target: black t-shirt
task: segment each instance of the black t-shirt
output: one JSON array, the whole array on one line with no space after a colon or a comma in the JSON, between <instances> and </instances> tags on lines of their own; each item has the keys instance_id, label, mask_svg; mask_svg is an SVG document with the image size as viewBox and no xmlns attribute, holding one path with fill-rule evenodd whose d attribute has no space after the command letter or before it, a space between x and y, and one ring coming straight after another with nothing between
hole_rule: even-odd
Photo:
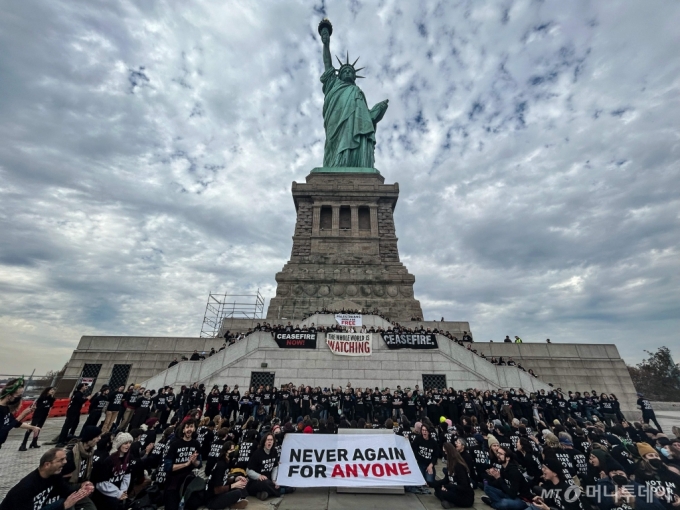
<instances>
[{"instance_id":1,"label":"black t-shirt","mask_svg":"<svg viewBox=\"0 0 680 510\"><path fill-rule=\"evenodd\" d=\"M206 488L209 494L214 495L217 488L228 485L228 480L232 462L228 462L222 458L216 464L207 482ZM242 474L237 476L243 476Z\"/></svg>"},{"instance_id":2,"label":"black t-shirt","mask_svg":"<svg viewBox=\"0 0 680 510\"><path fill-rule=\"evenodd\" d=\"M92 415L96 413L101 413L108 404L108 397L101 394L97 394L90 399L90 405L88 410L88 414Z\"/></svg>"},{"instance_id":3,"label":"black t-shirt","mask_svg":"<svg viewBox=\"0 0 680 510\"><path fill-rule=\"evenodd\" d=\"M118 391L114 393L109 395L109 405L107 410L112 412L116 411L120 411L125 393Z\"/></svg>"},{"instance_id":4,"label":"black t-shirt","mask_svg":"<svg viewBox=\"0 0 680 510\"><path fill-rule=\"evenodd\" d=\"M60 474L63 476L73 473L76 469L73 449L66 450L66 464L64 465ZM78 483L86 482L86 472L87 468L88 460L87 458L81 458L80 462L80 466L78 466ZM77 448L77 445L73 446Z\"/></svg>"},{"instance_id":5,"label":"black t-shirt","mask_svg":"<svg viewBox=\"0 0 680 510\"><path fill-rule=\"evenodd\" d=\"M267 455L265 448L259 448L250 458L247 469L254 471L271 479L272 471L277 464L278 458L277 452L275 448L272 448Z\"/></svg>"},{"instance_id":6,"label":"black t-shirt","mask_svg":"<svg viewBox=\"0 0 680 510\"><path fill-rule=\"evenodd\" d=\"M21 426L21 424L11 413L8 406L0 406L0 446L6 441L8 434L11 429L16 428Z\"/></svg>"},{"instance_id":7,"label":"black t-shirt","mask_svg":"<svg viewBox=\"0 0 680 510\"><path fill-rule=\"evenodd\" d=\"M470 505L474 500L474 492L473 485L469 470L465 468L462 464L456 464L452 473L447 473L447 485L452 485L456 487L456 494L461 497L470 502Z\"/></svg>"},{"instance_id":8,"label":"black t-shirt","mask_svg":"<svg viewBox=\"0 0 680 510\"><path fill-rule=\"evenodd\" d=\"M69 405L67 409L67 416L75 416L79 415L82 408L86 400L82 392L79 391L75 391L70 400Z\"/></svg>"},{"instance_id":9,"label":"black t-shirt","mask_svg":"<svg viewBox=\"0 0 680 510\"><path fill-rule=\"evenodd\" d=\"M221 398L219 394L215 395L209 395L207 399L207 406L209 409L216 410L218 409L220 404Z\"/></svg>"},{"instance_id":10,"label":"black t-shirt","mask_svg":"<svg viewBox=\"0 0 680 510\"><path fill-rule=\"evenodd\" d=\"M35 403L36 404L36 408L34 416L39 415L44 415L46 416L53 405L55 400L54 397L48 396L43 397L37 399Z\"/></svg>"},{"instance_id":11,"label":"black t-shirt","mask_svg":"<svg viewBox=\"0 0 680 510\"><path fill-rule=\"evenodd\" d=\"M52 505L67 498L75 490L71 490L62 475L58 474L47 478L42 478L37 469L24 478L8 492L5 498L0 505L0 510L30 510L41 509L49 505Z\"/></svg>"},{"instance_id":12,"label":"black t-shirt","mask_svg":"<svg viewBox=\"0 0 680 510\"><path fill-rule=\"evenodd\" d=\"M219 458L221 450L226 440L222 439L217 435L211 444L207 454L207 459L215 459Z\"/></svg>"},{"instance_id":13,"label":"black t-shirt","mask_svg":"<svg viewBox=\"0 0 680 510\"><path fill-rule=\"evenodd\" d=\"M108 482L120 488L126 475L130 473L131 466L129 462L125 464L120 457L115 453L97 461L92 470L91 480L94 485L103 482ZM132 459L128 452L129 459Z\"/></svg>"},{"instance_id":14,"label":"black t-shirt","mask_svg":"<svg viewBox=\"0 0 680 510\"><path fill-rule=\"evenodd\" d=\"M584 508L578 495L578 491L574 491L568 483L562 482L556 484L546 481L541 484L543 497L546 504L551 508L555 508L559 510L583 510Z\"/></svg>"},{"instance_id":15,"label":"black t-shirt","mask_svg":"<svg viewBox=\"0 0 680 510\"><path fill-rule=\"evenodd\" d=\"M167 408L167 396L164 394L157 394L153 399L154 403L154 407L159 411L165 411Z\"/></svg>"},{"instance_id":16,"label":"black t-shirt","mask_svg":"<svg viewBox=\"0 0 680 510\"><path fill-rule=\"evenodd\" d=\"M156 429L149 429L141 434L138 439L138 440L143 450L147 445L156 443L157 433Z\"/></svg>"},{"instance_id":17,"label":"black t-shirt","mask_svg":"<svg viewBox=\"0 0 680 510\"><path fill-rule=\"evenodd\" d=\"M653 409L651 403L648 399L643 398L639 398L637 401L637 405L639 406L643 413L648 413L652 411L653 411Z\"/></svg>"},{"instance_id":18,"label":"black t-shirt","mask_svg":"<svg viewBox=\"0 0 680 510\"><path fill-rule=\"evenodd\" d=\"M422 435L415 437L412 443L412 449L416 459L419 464L435 464L438 456L439 448L436 440L432 436L427 440L424 439Z\"/></svg>"},{"instance_id":19,"label":"black t-shirt","mask_svg":"<svg viewBox=\"0 0 680 510\"><path fill-rule=\"evenodd\" d=\"M167 474L167 487L172 488L177 488L185 477L189 475L195 467L191 465L183 467L175 471L172 471L172 466L178 464L183 464L189 461L192 454L200 452L200 445L198 441L194 439L187 441L178 438L171 442L164 460L164 469Z\"/></svg>"},{"instance_id":20,"label":"black t-shirt","mask_svg":"<svg viewBox=\"0 0 680 510\"><path fill-rule=\"evenodd\" d=\"M239 446L238 455L236 459L236 463L235 467L245 470L249 465L250 459L257 447L257 444L254 438L243 438Z\"/></svg>"}]
</instances>

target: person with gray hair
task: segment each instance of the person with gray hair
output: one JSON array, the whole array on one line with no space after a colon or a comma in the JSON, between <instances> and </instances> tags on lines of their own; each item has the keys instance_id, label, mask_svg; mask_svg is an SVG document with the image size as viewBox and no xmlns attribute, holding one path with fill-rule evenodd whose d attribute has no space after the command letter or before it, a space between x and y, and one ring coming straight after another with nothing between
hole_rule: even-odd
<instances>
[{"instance_id":1,"label":"person with gray hair","mask_svg":"<svg viewBox=\"0 0 680 510\"><path fill-rule=\"evenodd\" d=\"M70 509L76 508L78 503L88 497L95 490L91 482L85 482L80 486L69 485L61 473L66 461L66 452L60 448L52 448L44 453L40 460L38 468L25 477L9 491L0 505L0 510L35 510L59 508Z\"/></svg>"}]
</instances>

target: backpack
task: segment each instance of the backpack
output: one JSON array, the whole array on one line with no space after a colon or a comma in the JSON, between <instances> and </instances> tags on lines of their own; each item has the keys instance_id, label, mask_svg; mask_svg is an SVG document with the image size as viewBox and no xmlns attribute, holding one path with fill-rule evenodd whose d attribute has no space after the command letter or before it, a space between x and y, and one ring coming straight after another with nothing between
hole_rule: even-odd
<instances>
[{"instance_id":1,"label":"backpack","mask_svg":"<svg viewBox=\"0 0 680 510\"><path fill-rule=\"evenodd\" d=\"M207 497L207 493L205 489L207 484L206 480L191 473L184 481L180 489L180 494L185 504L185 510L197 510L200 506L206 502Z\"/></svg>"}]
</instances>

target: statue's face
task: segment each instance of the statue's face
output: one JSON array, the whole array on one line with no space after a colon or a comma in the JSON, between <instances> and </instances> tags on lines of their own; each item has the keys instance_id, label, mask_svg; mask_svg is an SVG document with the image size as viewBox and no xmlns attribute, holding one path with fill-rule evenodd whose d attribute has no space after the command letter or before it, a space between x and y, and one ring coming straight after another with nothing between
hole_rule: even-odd
<instances>
[{"instance_id":1,"label":"statue's face","mask_svg":"<svg viewBox=\"0 0 680 510\"><path fill-rule=\"evenodd\" d=\"M339 75L339 79L345 82L352 83L356 82L355 81L355 74L353 70L349 67L345 67L340 71Z\"/></svg>"}]
</instances>

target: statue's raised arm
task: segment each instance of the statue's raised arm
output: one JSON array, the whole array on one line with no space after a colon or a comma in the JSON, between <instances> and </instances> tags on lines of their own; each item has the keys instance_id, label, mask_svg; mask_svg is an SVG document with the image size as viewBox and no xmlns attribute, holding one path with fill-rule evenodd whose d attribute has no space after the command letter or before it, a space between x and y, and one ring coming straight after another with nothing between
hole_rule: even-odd
<instances>
[{"instance_id":1,"label":"statue's raised arm","mask_svg":"<svg viewBox=\"0 0 680 510\"><path fill-rule=\"evenodd\" d=\"M359 58L350 64L348 52L344 63L338 58L340 66L337 72L333 66L329 43L333 28L328 18L320 22L318 29L323 45L324 72L321 77L324 95L323 113L326 136L323 167L336 167L361 168L374 173L375 130L378 122L383 118L388 106L388 100L382 101L369 110L364 93L355 83L357 78L364 78L355 74L361 70L354 67Z\"/></svg>"},{"instance_id":2,"label":"statue's raised arm","mask_svg":"<svg viewBox=\"0 0 680 510\"><path fill-rule=\"evenodd\" d=\"M331 33L332 33L332 26L329 21L325 19L320 23L319 28L319 33L321 36L323 47L322 53L325 70L326 71L333 68L332 59L329 46Z\"/></svg>"}]
</instances>

